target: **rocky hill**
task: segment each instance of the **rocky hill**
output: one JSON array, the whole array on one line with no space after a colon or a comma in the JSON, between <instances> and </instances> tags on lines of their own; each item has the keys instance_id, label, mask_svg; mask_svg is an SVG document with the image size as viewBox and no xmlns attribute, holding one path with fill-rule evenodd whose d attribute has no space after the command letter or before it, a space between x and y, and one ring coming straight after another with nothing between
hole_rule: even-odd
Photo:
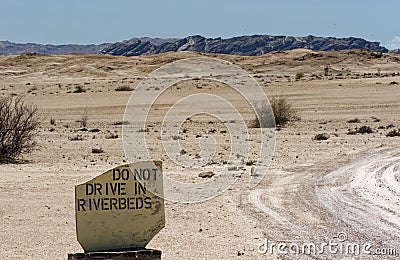
<instances>
[{"instance_id":1,"label":"rocky hill","mask_svg":"<svg viewBox=\"0 0 400 260\"><path fill-rule=\"evenodd\" d=\"M260 55L274 51L281 51L301 48L324 51L335 50L360 49L369 49L370 51L386 53L389 51L378 42L372 42L359 38L355 38L351 37L347 38L321 37L311 36L302 37L282 36L260 35L234 37L229 39L215 38L207 38L197 35L187 37L183 39L170 39L163 42L157 42L135 38L128 41L118 42L102 50L102 54L129 56L137 56L161 53L173 51L189 51L205 53L213 53L252 56Z\"/></svg>"},{"instance_id":2,"label":"rocky hill","mask_svg":"<svg viewBox=\"0 0 400 260\"><path fill-rule=\"evenodd\" d=\"M110 43L106 43L97 45L93 44L89 45L67 44L63 45L39 44L31 43L15 43L8 41L0 41L0 56L4 56L25 53L55 54L80 53L88 53L86 54L95 53L100 53L101 50L111 45Z\"/></svg>"},{"instance_id":3,"label":"rocky hill","mask_svg":"<svg viewBox=\"0 0 400 260\"><path fill-rule=\"evenodd\" d=\"M325 51L334 50L363 49L369 49L370 51L387 53L389 50L381 46L379 42L372 42L359 38L355 38L351 37L347 38L321 37L311 36L301 37L264 35L242 36L225 39L219 38L206 38L202 36L196 35L181 39L171 38L151 38L147 37L135 38L113 44L109 43L85 45L71 44L60 45L25 43L15 43L7 41L0 41L0 56L27 53L52 54L83 53L89 54L94 53L99 53L122 56L137 56L155 54L167 52L186 51L205 53L230 54L234 55L255 56L274 51L282 51L300 48ZM393 50L392 53L399 53L399 50Z\"/></svg>"}]
</instances>

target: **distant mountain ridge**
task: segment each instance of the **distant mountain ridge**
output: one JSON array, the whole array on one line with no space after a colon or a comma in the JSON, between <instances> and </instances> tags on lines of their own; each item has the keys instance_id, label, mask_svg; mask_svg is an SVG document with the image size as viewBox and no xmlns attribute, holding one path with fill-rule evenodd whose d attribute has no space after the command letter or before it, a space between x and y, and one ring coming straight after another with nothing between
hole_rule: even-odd
<instances>
[{"instance_id":1,"label":"distant mountain ridge","mask_svg":"<svg viewBox=\"0 0 400 260\"><path fill-rule=\"evenodd\" d=\"M83 45L75 44L69 44L57 45L47 44L25 43L15 43L8 41L0 41L0 56L14 55L16 54L29 53L52 54L57 54L80 53L85 53L89 54L93 53L101 53L101 50L111 45L111 43L105 43L96 45L96 44Z\"/></svg>"},{"instance_id":2,"label":"distant mountain ridge","mask_svg":"<svg viewBox=\"0 0 400 260\"><path fill-rule=\"evenodd\" d=\"M103 54L121 56L138 56L155 54L167 52L186 51L190 51L204 53L229 54L235 55L256 56L275 51L282 51L302 48L321 51L359 49L368 49L373 52L392 53L399 53L399 49L390 51L378 42L371 42L364 39L351 37L345 38L307 36L303 37L263 35L241 36L226 39L220 38L208 38L198 35L193 35L181 39L171 38L152 38L148 37L134 38L120 42L113 43L93 44L86 45L74 44L55 45L49 44L23 43L15 43L7 41L0 41L0 56L12 55L24 53L57 54L79 53L94 54Z\"/></svg>"},{"instance_id":3,"label":"distant mountain ridge","mask_svg":"<svg viewBox=\"0 0 400 260\"><path fill-rule=\"evenodd\" d=\"M252 56L256 56L275 51L283 51L301 48L324 51L335 50L362 49L369 49L370 51L386 53L390 51L386 48L381 46L379 42L372 42L359 38L350 37L348 38L323 37L309 36L302 37L262 35L242 36L225 39L219 38L206 38L199 35L195 35L181 39L166 41L162 43L156 43L148 40L136 39L135 38L128 41L118 42L102 50L102 54L129 56L137 56L155 54L173 51L189 51L205 53L213 53Z\"/></svg>"}]
</instances>

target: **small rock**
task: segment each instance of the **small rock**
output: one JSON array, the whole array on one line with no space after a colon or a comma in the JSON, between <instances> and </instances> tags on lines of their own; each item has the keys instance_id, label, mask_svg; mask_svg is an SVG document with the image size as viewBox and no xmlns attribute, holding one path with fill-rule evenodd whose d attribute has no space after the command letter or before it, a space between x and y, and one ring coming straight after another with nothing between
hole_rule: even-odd
<instances>
[{"instance_id":1,"label":"small rock","mask_svg":"<svg viewBox=\"0 0 400 260\"><path fill-rule=\"evenodd\" d=\"M238 167L236 166L230 166L229 168L228 166L228 171L238 171Z\"/></svg>"},{"instance_id":2,"label":"small rock","mask_svg":"<svg viewBox=\"0 0 400 260\"><path fill-rule=\"evenodd\" d=\"M198 176L202 178L212 178L215 174L211 171L205 171L207 172L203 172L199 173L199 174Z\"/></svg>"}]
</instances>

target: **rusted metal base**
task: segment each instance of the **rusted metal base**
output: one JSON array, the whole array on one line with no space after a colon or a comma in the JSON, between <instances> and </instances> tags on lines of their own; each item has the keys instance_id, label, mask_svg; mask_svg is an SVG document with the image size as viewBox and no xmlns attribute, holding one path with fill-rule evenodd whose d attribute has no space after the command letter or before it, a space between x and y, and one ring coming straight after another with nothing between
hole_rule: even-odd
<instances>
[{"instance_id":1,"label":"rusted metal base","mask_svg":"<svg viewBox=\"0 0 400 260\"><path fill-rule=\"evenodd\" d=\"M71 254L68 254L68 260L115 260L113 259L120 260L132 260L130 259L139 260L161 260L161 250L145 249L140 250L125 251L107 252L91 252Z\"/></svg>"}]
</instances>

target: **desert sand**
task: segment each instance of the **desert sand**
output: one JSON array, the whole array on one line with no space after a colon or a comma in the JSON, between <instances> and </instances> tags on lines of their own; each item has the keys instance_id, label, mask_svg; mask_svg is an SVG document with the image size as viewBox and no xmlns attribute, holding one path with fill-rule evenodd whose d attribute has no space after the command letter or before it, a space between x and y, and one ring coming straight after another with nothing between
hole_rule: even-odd
<instances>
[{"instance_id":1,"label":"desert sand","mask_svg":"<svg viewBox=\"0 0 400 260\"><path fill-rule=\"evenodd\" d=\"M294 259L342 259L349 256L330 254L302 256L259 254L257 246L266 239L277 242L327 242L341 232L346 233L348 241L360 243L371 242L374 248L396 248L400 254L400 147L400 137L386 137L387 132L400 127L400 56L389 54L379 55L363 50L323 52L304 50L294 50L253 57L244 57L224 55L207 55L234 63L249 72L258 82L268 97L280 96L288 99L298 111L301 120L291 123L277 131L275 154L267 175L255 189L249 190L246 184L252 166L247 166L242 178L227 191L214 199L199 203L177 203L166 201L166 226L150 243L147 247L162 250L163 259ZM161 66L175 60L202 55L183 52L141 57L115 57L100 55L49 55L27 54L0 58L0 95L24 95L26 101L39 105L42 112L42 124L37 137L38 149L23 156L21 164L0 164L0 259L66 259L67 253L83 252L75 237L74 186L126 161L123 148L121 122L131 91L115 91L117 87L128 86L134 89L147 74ZM200 117L184 123L180 137L187 153L195 155L198 151L196 136L214 129L219 152L210 164L200 170L183 169L169 161L160 144L160 120L177 99L195 93L209 93L226 96L249 122L255 115L243 100L227 87L220 84L200 81L186 82L172 87L164 93L153 107L146 132L153 158L164 160L164 173L174 179L189 182L201 182L198 172L209 170L216 172L223 167L229 149L223 124L212 117ZM348 132L365 125L372 128L373 133L348 135ZM331 137L324 141L313 140L314 135L325 132ZM362 259L383 259L382 255L368 255ZM81 120L87 114L87 129L82 129ZM102 148L103 153L92 153L92 148ZM86 90L82 93L73 93L78 86ZM298 72L304 72L304 77L295 79ZM360 123L347 123L357 117ZM325 66L329 66L329 75L324 74ZM249 128L256 135L257 129ZM56 120L53 126L50 119Z\"/></svg>"}]
</instances>

